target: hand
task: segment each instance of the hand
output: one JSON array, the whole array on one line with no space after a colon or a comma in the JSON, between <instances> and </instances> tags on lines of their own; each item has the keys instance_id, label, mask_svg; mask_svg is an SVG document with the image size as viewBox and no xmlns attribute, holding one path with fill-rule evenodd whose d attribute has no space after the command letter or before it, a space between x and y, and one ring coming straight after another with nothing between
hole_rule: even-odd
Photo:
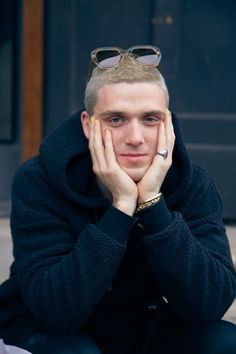
<instances>
[{"instance_id":1,"label":"hand","mask_svg":"<svg viewBox=\"0 0 236 354\"><path fill-rule=\"evenodd\" d=\"M163 158L163 156L157 154L154 158L152 163L148 169L143 177L138 184L138 203L141 204L146 200L154 197L160 192L161 186L163 182L168 171L172 164L172 157L175 140L175 136L171 117L171 113L167 108L165 116L164 121L160 123L158 134L157 151L164 150L168 150L168 155L166 159Z\"/></svg>"},{"instance_id":2,"label":"hand","mask_svg":"<svg viewBox=\"0 0 236 354\"><path fill-rule=\"evenodd\" d=\"M138 193L137 185L134 182L121 168L117 162L116 159L113 147L112 136L110 131L106 130L102 140L101 124L99 120L92 116L91 123L89 141L89 147L93 164L93 171L111 193L113 198L113 206L129 215L133 215L137 203Z\"/></svg>"}]
</instances>

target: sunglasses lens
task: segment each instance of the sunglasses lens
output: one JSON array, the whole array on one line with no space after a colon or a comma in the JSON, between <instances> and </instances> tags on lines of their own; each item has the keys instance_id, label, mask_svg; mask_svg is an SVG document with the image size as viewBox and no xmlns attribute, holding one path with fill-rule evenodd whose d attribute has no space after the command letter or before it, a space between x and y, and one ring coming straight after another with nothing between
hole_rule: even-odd
<instances>
[{"instance_id":1,"label":"sunglasses lens","mask_svg":"<svg viewBox=\"0 0 236 354\"><path fill-rule=\"evenodd\" d=\"M117 50L113 50L103 50L97 51L96 56L96 60L98 64L101 68L110 68L115 66L119 64L121 57L121 53Z\"/></svg>"},{"instance_id":2,"label":"sunglasses lens","mask_svg":"<svg viewBox=\"0 0 236 354\"><path fill-rule=\"evenodd\" d=\"M132 54L138 62L144 65L149 66L157 66L160 62L161 57L161 53L159 50L155 50L151 48L133 48L132 53Z\"/></svg>"},{"instance_id":3,"label":"sunglasses lens","mask_svg":"<svg viewBox=\"0 0 236 354\"><path fill-rule=\"evenodd\" d=\"M117 66L120 62L124 53L131 54L140 64L151 67L154 67L159 65L161 58L161 52L158 48L151 46L133 46L127 50L123 50L119 48L115 47L105 47L96 49L91 52L91 58L94 64L103 69L111 68Z\"/></svg>"}]
</instances>

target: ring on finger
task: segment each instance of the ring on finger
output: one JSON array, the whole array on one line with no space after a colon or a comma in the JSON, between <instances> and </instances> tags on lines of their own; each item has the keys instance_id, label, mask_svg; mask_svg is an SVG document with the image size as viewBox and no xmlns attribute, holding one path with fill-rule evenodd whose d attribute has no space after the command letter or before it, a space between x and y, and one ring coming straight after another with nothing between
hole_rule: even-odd
<instances>
[{"instance_id":1,"label":"ring on finger","mask_svg":"<svg viewBox=\"0 0 236 354\"><path fill-rule=\"evenodd\" d=\"M157 155L159 155L163 157L165 161L167 159L168 155L168 150L167 149L163 149L158 151L157 150Z\"/></svg>"}]
</instances>

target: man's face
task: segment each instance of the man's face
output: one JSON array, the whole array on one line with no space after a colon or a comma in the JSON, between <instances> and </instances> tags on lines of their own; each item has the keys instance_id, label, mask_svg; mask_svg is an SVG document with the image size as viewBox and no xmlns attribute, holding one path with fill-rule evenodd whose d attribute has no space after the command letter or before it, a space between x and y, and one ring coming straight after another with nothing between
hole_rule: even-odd
<instances>
[{"instance_id":1,"label":"man's face","mask_svg":"<svg viewBox=\"0 0 236 354\"><path fill-rule=\"evenodd\" d=\"M103 137L108 128L112 133L113 145L116 159L121 168L137 183L142 178L152 162L157 150L158 135L158 131L160 123L164 119L167 106L165 93L155 83L118 83L120 84L105 85L99 89L97 101L94 110L94 116L100 120L101 124Z\"/></svg>"}]
</instances>

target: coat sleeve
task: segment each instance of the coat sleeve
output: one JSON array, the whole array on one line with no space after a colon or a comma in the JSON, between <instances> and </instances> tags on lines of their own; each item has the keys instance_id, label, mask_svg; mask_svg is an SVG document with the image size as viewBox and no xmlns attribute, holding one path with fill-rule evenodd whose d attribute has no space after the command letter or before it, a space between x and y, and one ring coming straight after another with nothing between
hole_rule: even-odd
<instances>
[{"instance_id":1,"label":"coat sleeve","mask_svg":"<svg viewBox=\"0 0 236 354\"><path fill-rule=\"evenodd\" d=\"M92 311L107 291L121 262L126 249L126 241L133 224L133 218L127 216L111 206L101 220L101 228L99 225L89 224L78 230L77 234L72 230L65 218L63 203L57 199L52 191L44 180L44 177L32 163L22 167L16 175L13 183L11 225L13 240L13 249L18 282L24 302L39 325L43 328L52 332L72 333L78 330L85 322ZM118 235L122 234L122 239L117 240L108 235L102 225L107 225L109 221L116 219L116 230ZM78 221L82 218L78 212Z\"/></svg>"},{"instance_id":2,"label":"coat sleeve","mask_svg":"<svg viewBox=\"0 0 236 354\"><path fill-rule=\"evenodd\" d=\"M172 221L161 230L154 232L154 222L152 222L152 233L150 233L150 222L147 228L148 232L143 238L149 263L162 293L167 299L170 307L184 319L203 322L219 320L230 306L235 297L236 287L236 278L224 225L221 220L222 204L214 184L211 180L206 188L199 187L191 192L191 197L183 210L176 212L172 212ZM146 223L149 217L145 215Z\"/></svg>"}]
</instances>

